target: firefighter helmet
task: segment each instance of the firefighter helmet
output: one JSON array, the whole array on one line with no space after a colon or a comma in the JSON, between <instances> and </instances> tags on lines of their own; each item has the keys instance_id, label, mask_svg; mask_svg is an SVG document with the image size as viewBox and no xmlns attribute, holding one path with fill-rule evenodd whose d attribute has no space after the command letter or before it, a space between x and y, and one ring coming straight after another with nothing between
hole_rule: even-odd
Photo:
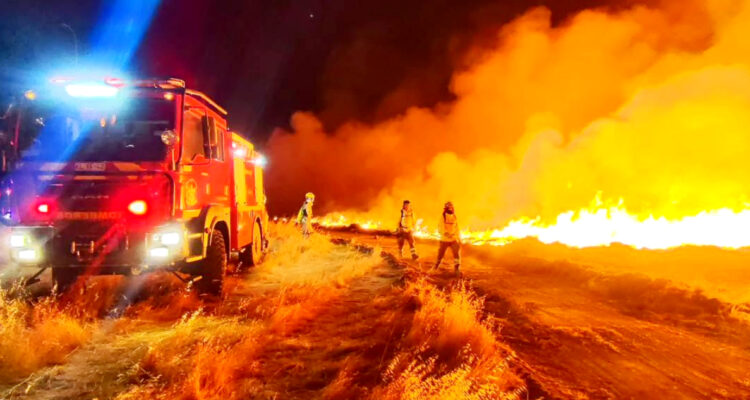
<instances>
[{"instance_id":1,"label":"firefighter helmet","mask_svg":"<svg viewBox=\"0 0 750 400\"><path fill-rule=\"evenodd\" d=\"M315 195L311 192L307 192L309 193L306 193L305 198L308 200L313 200L315 199Z\"/></svg>"}]
</instances>

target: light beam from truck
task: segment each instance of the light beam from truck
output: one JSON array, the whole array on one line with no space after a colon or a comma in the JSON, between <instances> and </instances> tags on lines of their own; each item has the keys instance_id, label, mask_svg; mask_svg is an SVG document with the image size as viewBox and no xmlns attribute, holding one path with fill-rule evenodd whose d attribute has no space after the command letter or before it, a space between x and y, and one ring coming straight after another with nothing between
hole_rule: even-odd
<instances>
[{"instance_id":1,"label":"light beam from truck","mask_svg":"<svg viewBox=\"0 0 750 400\"><path fill-rule=\"evenodd\" d=\"M161 0L115 0L105 4L99 18L99 22L91 38L92 46L92 59L101 64L111 68L123 68L127 66L132 56L140 44L150 25Z\"/></svg>"}]
</instances>

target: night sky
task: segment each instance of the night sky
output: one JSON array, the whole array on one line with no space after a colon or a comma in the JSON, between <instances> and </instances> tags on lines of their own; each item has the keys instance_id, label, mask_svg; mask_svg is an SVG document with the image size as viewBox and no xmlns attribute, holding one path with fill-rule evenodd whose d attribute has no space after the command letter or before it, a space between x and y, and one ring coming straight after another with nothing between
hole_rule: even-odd
<instances>
[{"instance_id":1,"label":"night sky","mask_svg":"<svg viewBox=\"0 0 750 400\"><path fill-rule=\"evenodd\" d=\"M206 92L229 110L231 126L261 142L277 127L287 127L292 112L300 110L316 112L329 130L348 120L372 122L392 116L413 105L429 106L450 99L448 85L452 72L465 66L472 49L492 44L498 28L513 17L536 4L544 4L552 9L555 20L560 21L571 12L586 7L601 5L603 1L542 1L436 0L414 1L392 0L276 0L251 1L163 0L128 68L138 74L146 76L172 76L186 79L190 87ZM73 55L73 30L78 38L80 57L86 58L92 47L97 24L104 19L108 3L91 0L4 0L0 23L0 95L5 99L18 81L33 74L38 65L51 65Z\"/></svg>"}]
</instances>

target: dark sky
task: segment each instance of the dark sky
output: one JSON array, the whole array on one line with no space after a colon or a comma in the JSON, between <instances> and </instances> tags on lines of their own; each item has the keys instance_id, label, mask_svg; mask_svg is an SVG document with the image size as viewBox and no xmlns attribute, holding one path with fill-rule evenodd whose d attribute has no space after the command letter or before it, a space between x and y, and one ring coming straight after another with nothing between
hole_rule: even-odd
<instances>
[{"instance_id":1,"label":"dark sky","mask_svg":"<svg viewBox=\"0 0 750 400\"><path fill-rule=\"evenodd\" d=\"M430 105L450 99L447 87L452 72L460 67L470 45L491 44L498 27L533 5L546 3L558 21L579 8L601 5L604 1L440 0L259 0L255 1L163 0L129 67L143 75L172 76L186 79L189 86L207 93L230 110L230 124L236 129L263 141L275 127L287 126L291 113L300 109L319 114L329 129L351 119L372 122L394 115L413 105ZM0 67L0 91L8 91L8 81L32 72L35 65L48 63L57 56L72 56L73 34L63 24L70 26L78 37L81 57L85 57L90 47L92 33L104 12L106 2L91 0L4 0L0 22L0 55L5 60Z\"/></svg>"}]
</instances>

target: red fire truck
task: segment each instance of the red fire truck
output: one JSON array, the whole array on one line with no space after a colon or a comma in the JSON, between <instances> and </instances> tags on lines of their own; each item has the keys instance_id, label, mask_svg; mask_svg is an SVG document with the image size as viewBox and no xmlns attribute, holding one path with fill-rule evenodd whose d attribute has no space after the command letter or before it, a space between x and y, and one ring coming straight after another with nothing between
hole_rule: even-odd
<instances>
[{"instance_id":1,"label":"red fire truck","mask_svg":"<svg viewBox=\"0 0 750 400\"><path fill-rule=\"evenodd\" d=\"M9 243L11 260L20 265L40 268L32 281L46 269L51 269L53 281L63 291L83 275L114 274L138 274L149 271L166 270L191 283L202 293L220 294L228 262L235 260L244 265L259 264L267 244L267 216L263 186L263 158L250 142L227 128L226 111L203 93L186 88L184 81L176 79L146 79L142 80L57 78L43 87L26 92L22 102L6 113L2 165L6 174L2 184L2 218L11 228Z\"/></svg>"}]
</instances>

